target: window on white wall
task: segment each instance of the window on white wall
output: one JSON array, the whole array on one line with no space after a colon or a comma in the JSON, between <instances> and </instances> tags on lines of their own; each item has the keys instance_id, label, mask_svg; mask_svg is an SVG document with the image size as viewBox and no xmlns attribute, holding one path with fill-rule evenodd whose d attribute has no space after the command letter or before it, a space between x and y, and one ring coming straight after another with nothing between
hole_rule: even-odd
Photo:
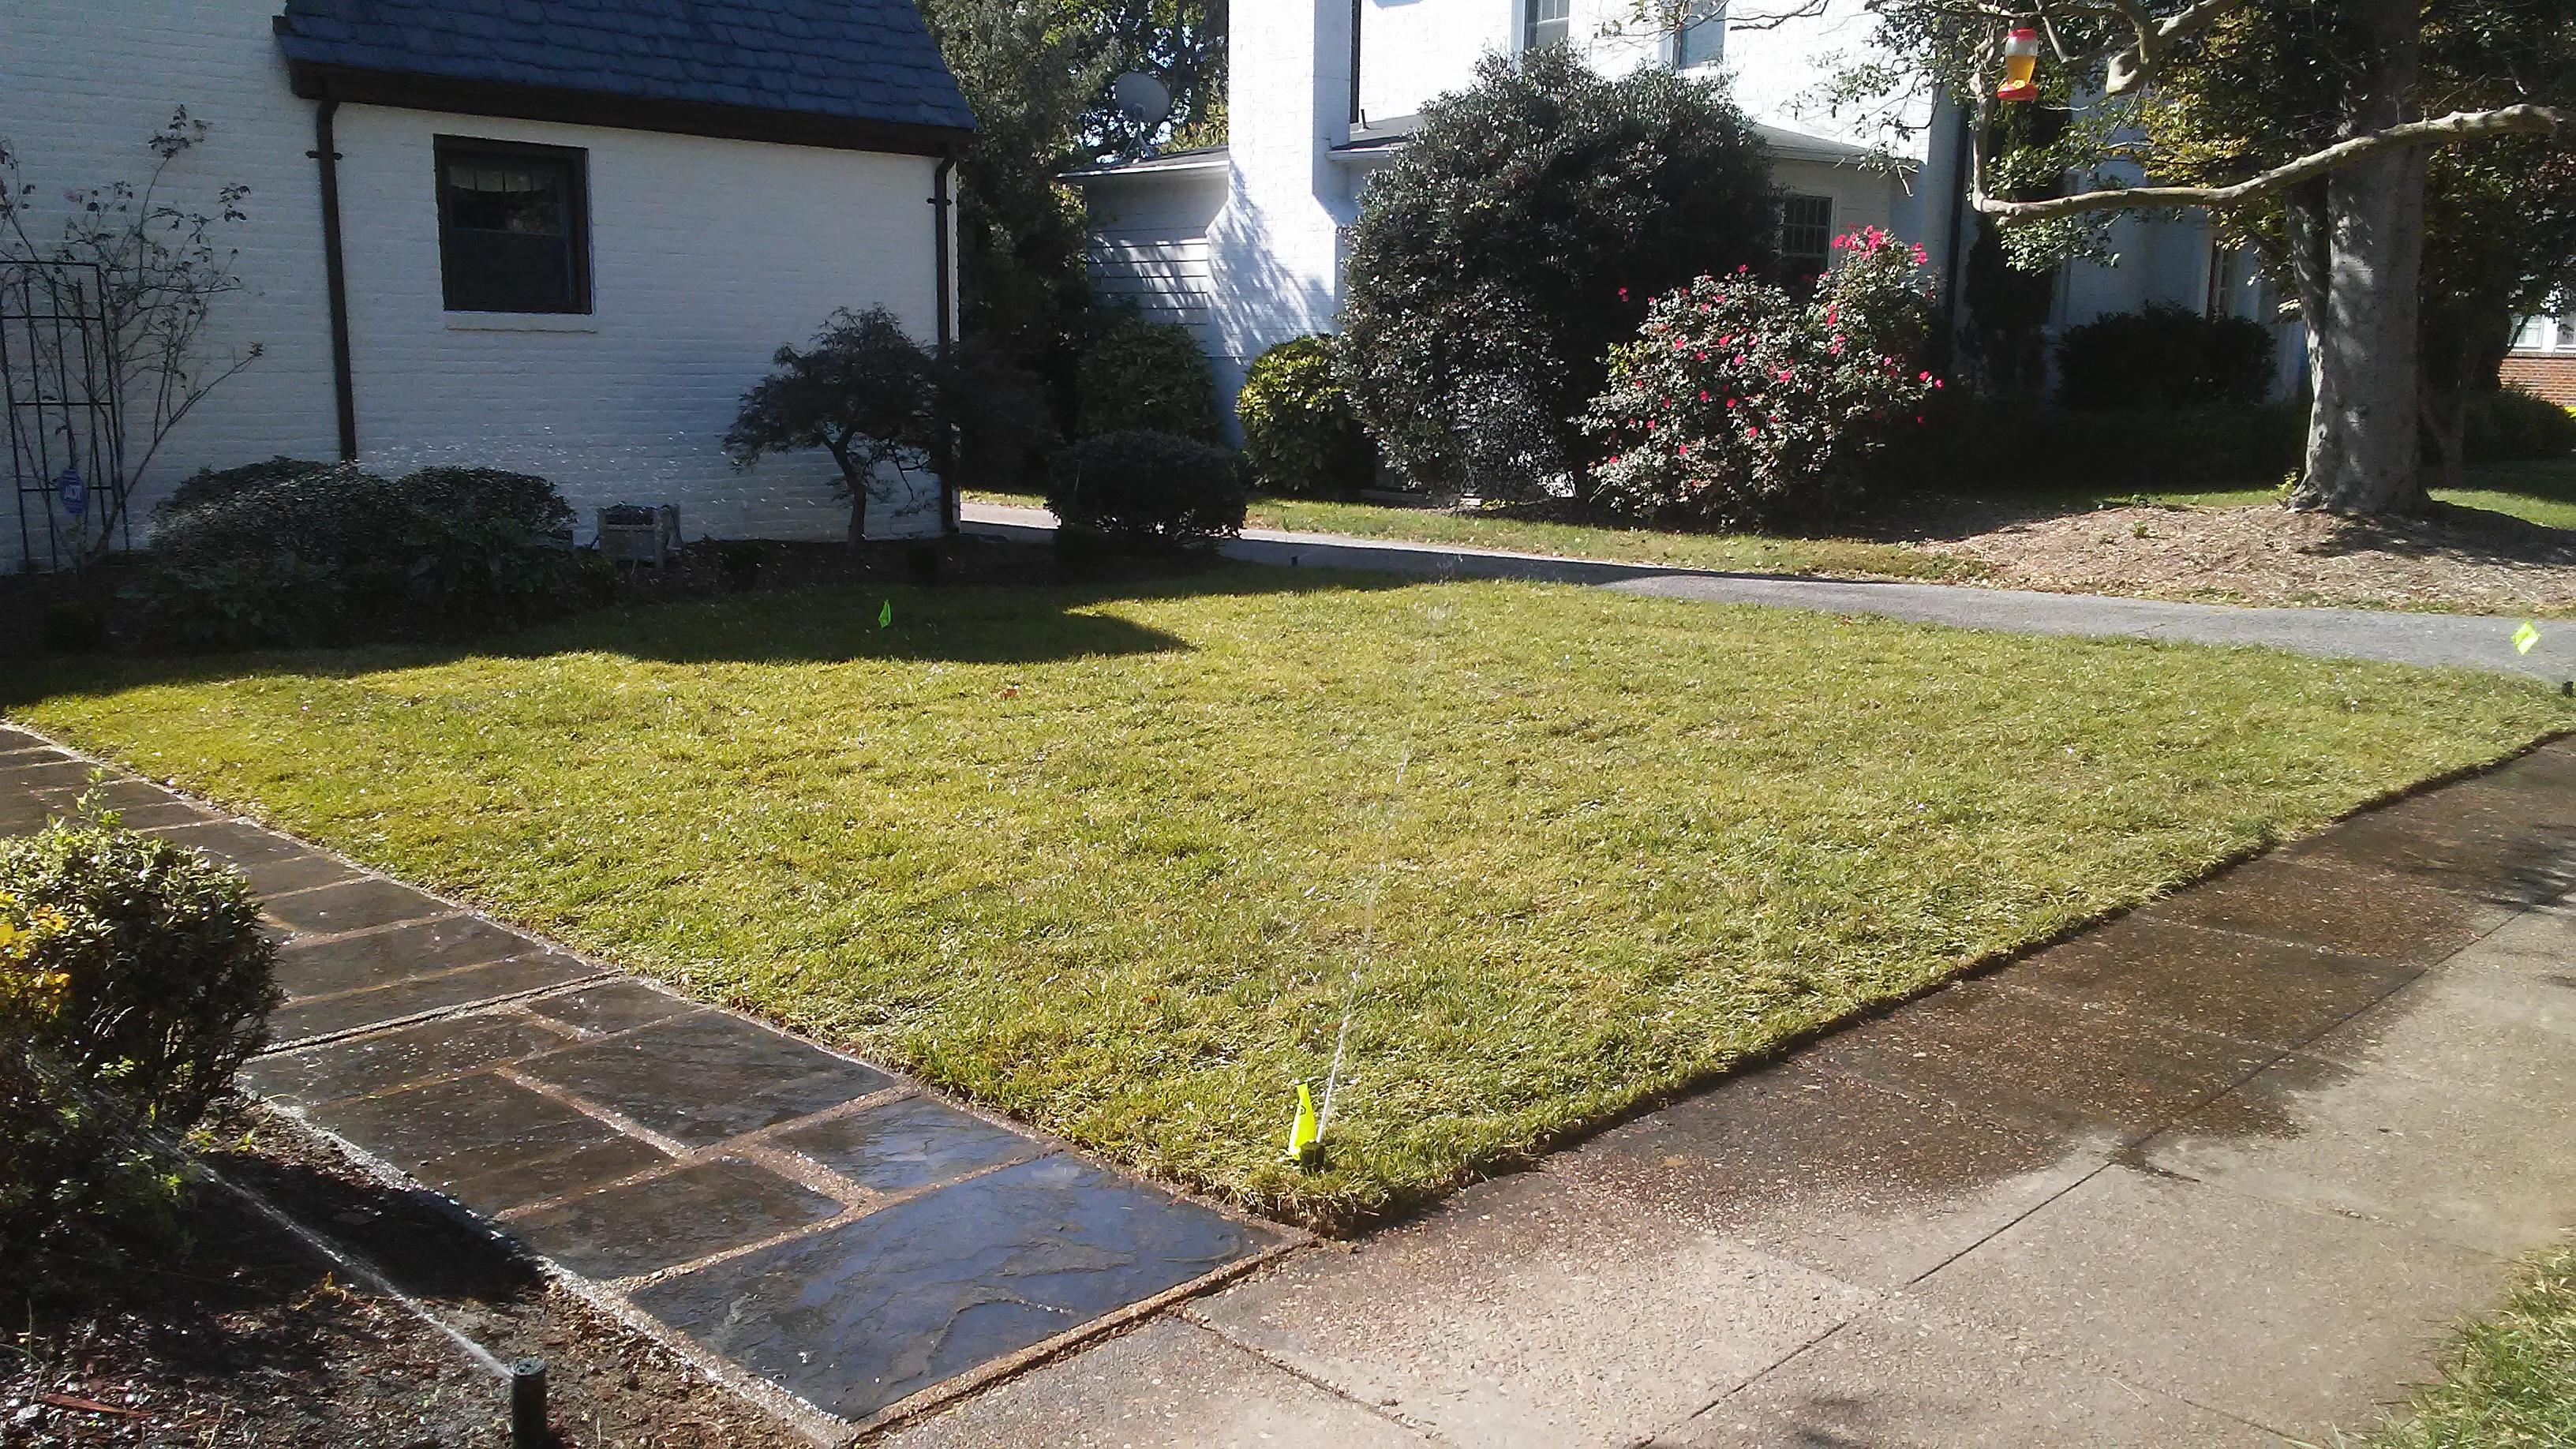
<instances>
[{"instance_id":1,"label":"window on white wall","mask_svg":"<svg viewBox=\"0 0 2576 1449\"><path fill-rule=\"evenodd\" d=\"M1725 27L1725 5L1704 0L1695 0L1684 8L1675 31L1675 68L1683 70L1719 64L1723 58Z\"/></svg>"},{"instance_id":2,"label":"window on white wall","mask_svg":"<svg viewBox=\"0 0 2576 1449\"><path fill-rule=\"evenodd\" d=\"M2555 316L2537 316L2525 320L2513 343L2514 350L2531 351L2576 351L2576 311Z\"/></svg>"},{"instance_id":3,"label":"window on white wall","mask_svg":"<svg viewBox=\"0 0 2576 1449\"><path fill-rule=\"evenodd\" d=\"M1830 268L1833 225L1833 199L1829 196L1789 194L1783 198L1781 210L1779 269L1784 284L1796 287L1810 286Z\"/></svg>"},{"instance_id":4,"label":"window on white wall","mask_svg":"<svg viewBox=\"0 0 2576 1449\"><path fill-rule=\"evenodd\" d=\"M1570 39L1571 0L1525 0L1527 5L1523 47L1530 50L1564 44Z\"/></svg>"},{"instance_id":5,"label":"window on white wall","mask_svg":"<svg viewBox=\"0 0 2576 1449\"><path fill-rule=\"evenodd\" d=\"M456 137L435 139L442 284L445 308L452 311L585 314L591 311L585 151Z\"/></svg>"}]
</instances>

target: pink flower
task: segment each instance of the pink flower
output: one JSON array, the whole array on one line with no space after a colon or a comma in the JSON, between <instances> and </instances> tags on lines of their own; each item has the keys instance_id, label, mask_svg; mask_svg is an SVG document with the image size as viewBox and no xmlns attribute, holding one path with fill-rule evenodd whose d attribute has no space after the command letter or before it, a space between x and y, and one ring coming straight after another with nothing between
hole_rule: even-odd
<instances>
[{"instance_id":1,"label":"pink flower","mask_svg":"<svg viewBox=\"0 0 2576 1449\"><path fill-rule=\"evenodd\" d=\"M1791 380L1792 374L1791 369L1784 368L1779 370L1776 375L1777 380L1785 382Z\"/></svg>"},{"instance_id":2,"label":"pink flower","mask_svg":"<svg viewBox=\"0 0 2576 1449\"><path fill-rule=\"evenodd\" d=\"M1932 385L1935 390L1940 390L1943 386L1943 380L1936 377L1932 381Z\"/></svg>"},{"instance_id":3,"label":"pink flower","mask_svg":"<svg viewBox=\"0 0 2576 1449\"><path fill-rule=\"evenodd\" d=\"M1628 287L1623 286L1617 289L1618 299L1624 302L1629 300L1630 294Z\"/></svg>"},{"instance_id":4,"label":"pink flower","mask_svg":"<svg viewBox=\"0 0 2576 1449\"><path fill-rule=\"evenodd\" d=\"M1698 394L1699 401L1706 402L1711 400L1711 394L1707 389L1701 389Z\"/></svg>"},{"instance_id":5,"label":"pink flower","mask_svg":"<svg viewBox=\"0 0 2576 1449\"><path fill-rule=\"evenodd\" d=\"M1739 400L1733 396L1726 399L1726 405L1730 410L1735 409L1739 406Z\"/></svg>"},{"instance_id":6,"label":"pink flower","mask_svg":"<svg viewBox=\"0 0 2576 1449\"><path fill-rule=\"evenodd\" d=\"M1678 456L1686 457L1689 451L1689 446L1686 442L1678 445L1677 452Z\"/></svg>"},{"instance_id":7,"label":"pink flower","mask_svg":"<svg viewBox=\"0 0 2576 1449\"><path fill-rule=\"evenodd\" d=\"M1918 381L1927 382L1933 381L1933 374L1926 370L1918 373Z\"/></svg>"}]
</instances>

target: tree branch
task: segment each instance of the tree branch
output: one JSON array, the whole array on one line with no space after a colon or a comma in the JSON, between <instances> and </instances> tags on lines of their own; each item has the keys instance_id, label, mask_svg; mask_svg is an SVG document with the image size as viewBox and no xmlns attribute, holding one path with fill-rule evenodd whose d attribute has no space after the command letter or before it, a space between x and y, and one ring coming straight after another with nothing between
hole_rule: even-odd
<instances>
[{"instance_id":1,"label":"tree branch","mask_svg":"<svg viewBox=\"0 0 2576 1449\"><path fill-rule=\"evenodd\" d=\"M2244 0L2198 0L2173 14L2152 22L2135 0L2115 0L2137 34L2136 44L2113 53L2106 62L2106 95L2126 94L2151 79L2175 43L2205 27L2226 10L2242 4Z\"/></svg>"},{"instance_id":2,"label":"tree branch","mask_svg":"<svg viewBox=\"0 0 2576 1449\"><path fill-rule=\"evenodd\" d=\"M1981 174L1973 176L1971 203L1977 211L2006 225L2099 211L2178 207L2220 208L2258 199L2386 150L2412 145L2451 144L2512 134L2558 135L2576 124L2576 116L2558 108L2519 104L2485 111L2455 112L2441 117L2402 124L2343 140L2249 179L2226 186L2149 186L2092 190L2061 197L2022 201L1993 198L1985 193Z\"/></svg>"}]
</instances>

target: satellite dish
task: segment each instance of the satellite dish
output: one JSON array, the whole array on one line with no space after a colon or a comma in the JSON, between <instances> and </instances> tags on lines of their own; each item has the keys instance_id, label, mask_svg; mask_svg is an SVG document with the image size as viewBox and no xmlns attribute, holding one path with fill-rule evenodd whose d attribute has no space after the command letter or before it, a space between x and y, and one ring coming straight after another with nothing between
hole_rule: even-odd
<instances>
[{"instance_id":1,"label":"satellite dish","mask_svg":"<svg viewBox=\"0 0 2576 1449\"><path fill-rule=\"evenodd\" d=\"M1173 102L1169 87L1157 77L1143 71L1131 71L1119 75L1111 84L1111 96L1121 114L1144 130L1150 131L1159 126L1170 114Z\"/></svg>"}]
</instances>

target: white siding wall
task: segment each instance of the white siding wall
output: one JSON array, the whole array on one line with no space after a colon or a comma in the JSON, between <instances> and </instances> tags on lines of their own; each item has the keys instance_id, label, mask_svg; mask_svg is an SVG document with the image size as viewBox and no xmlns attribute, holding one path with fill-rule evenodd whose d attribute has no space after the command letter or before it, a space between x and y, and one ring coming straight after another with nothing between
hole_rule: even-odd
<instances>
[{"instance_id":1,"label":"white siding wall","mask_svg":"<svg viewBox=\"0 0 2576 1449\"><path fill-rule=\"evenodd\" d=\"M1095 296L1104 301L1133 303L1148 318L1188 326L1213 356L1219 342L1212 304L1208 233L1225 200L1227 172L1220 169L1112 177L1085 188L1089 228L1088 263Z\"/></svg>"},{"instance_id":2,"label":"white siding wall","mask_svg":"<svg viewBox=\"0 0 2576 1449\"><path fill-rule=\"evenodd\" d=\"M678 502L688 535L835 537L847 516L828 496L829 462L819 456L769 460L743 474L728 468L717 445L739 398L781 343L805 341L833 307L889 306L924 341L935 333L929 159L350 106L337 119L361 462L384 471L430 462L478 463L542 473L556 480L581 512L612 502ZM201 200L226 181L249 184L248 222L234 231L244 291L218 301L211 351L228 356L257 342L266 354L205 402L151 469L145 503L189 471L278 453L327 458L337 453L311 103L292 97L271 27L278 0L12 0L0 62L0 123L41 197L143 171L145 137L180 103L213 128L174 174L181 201ZM595 313L492 331L441 310L431 143L442 134L576 146L588 150ZM924 487L899 508L875 508L881 533L936 529L936 488ZM14 552L14 517L0 525Z\"/></svg>"}]
</instances>

